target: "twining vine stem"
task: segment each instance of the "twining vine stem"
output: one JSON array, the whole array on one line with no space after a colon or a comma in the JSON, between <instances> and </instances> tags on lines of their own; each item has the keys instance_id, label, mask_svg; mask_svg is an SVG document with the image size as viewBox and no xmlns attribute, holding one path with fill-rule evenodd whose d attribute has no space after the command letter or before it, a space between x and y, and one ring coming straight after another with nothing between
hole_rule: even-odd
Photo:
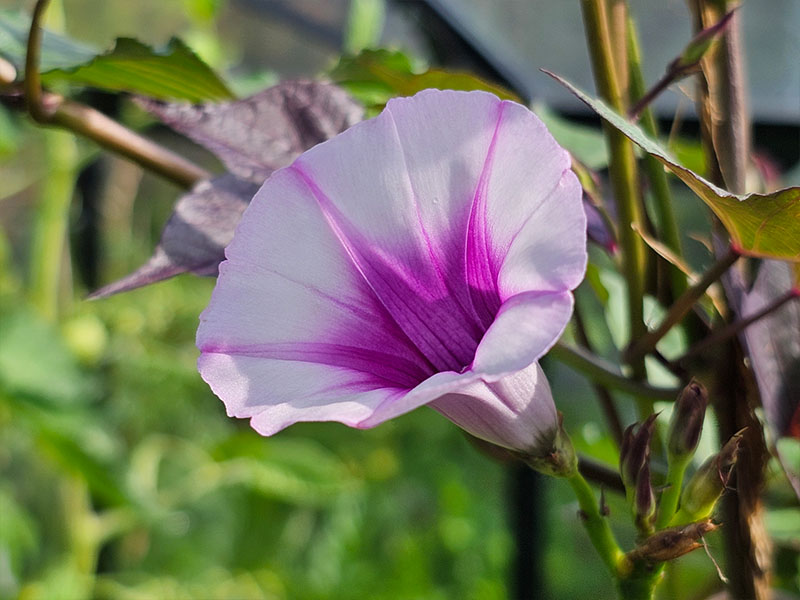
<instances>
[{"instance_id":1,"label":"twining vine stem","mask_svg":"<svg viewBox=\"0 0 800 600\"><path fill-rule=\"evenodd\" d=\"M159 174L185 188L189 188L201 180L211 178L211 173L179 155L143 137L96 110L92 108L66 99L58 95L42 92L39 62L42 37L40 24L49 0L38 0L33 11L26 52L24 90L27 109L32 118L40 124L59 126L90 139L105 148L128 158L149 170Z\"/></svg>"}]
</instances>

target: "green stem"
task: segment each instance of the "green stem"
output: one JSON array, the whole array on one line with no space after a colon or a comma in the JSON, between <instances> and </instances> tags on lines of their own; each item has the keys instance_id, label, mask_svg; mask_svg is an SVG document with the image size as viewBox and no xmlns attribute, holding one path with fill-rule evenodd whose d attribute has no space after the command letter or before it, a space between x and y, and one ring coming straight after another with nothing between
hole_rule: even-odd
<instances>
[{"instance_id":1,"label":"green stem","mask_svg":"<svg viewBox=\"0 0 800 600\"><path fill-rule=\"evenodd\" d=\"M626 353L628 360L634 360L642 357L652 351L656 345L677 323L681 321L710 286L720 278L733 264L739 258L740 252L732 246L725 255L716 262L703 276L701 280L686 290L672 305L658 327L642 336L630 347Z\"/></svg>"},{"instance_id":2,"label":"green stem","mask_svg":"<svg viewBox=\"0 0 800 600\"><path fill-rule=\"evenodd\" d=\"M670 523L676 512L682 488L685 472L691 461L691 456L679 458L670 457L668 464L668 470L665 482L666 486L659 502L659 511L655 526L656 531L666 528Z\"/></svg>"},{"instance_id":3,"label":"green stem","mask_svg":"<svg viewBox=\"0 0 800 600\"><path fill-rule=\"evenodd\" d=\"M141 136L92 108L65 99L57 95L43 92L39 70L39 59L41 47L42 31L40 25L49 0L38 0L33 11L26 52L24 89L27 108L32 118L38 123L59 126L91 139L105 148L122 155L188 189L201 180L211 178L210 173L178 155Z\"/></svg>"},{"instance_id":4,"label":"green stem","mask_svg":"<svg viewBox=\"0 0 800 600\"><path fill-rule=\"evenodd\" d=\"M624 392L638 399L674 401L680 392L678 388L664 388L654 387L627 377L620 372L618 367L583 349L567 345L559 341L550 351L550 356L585 375L594 382L613 390Z\"/></svg>"},{"instance_id":5,"label":"green stem","mask_svg":"<svg viewBox=\"0 0 800 600\"><path fill-rule=\"evenodd\" d=\"M643 242L633 229L633 224L642 228L638 178L633 145L623 134L614 128L604 124L609 151L609 172L617 206L618 228L623 273L627 283L628 309L631 339L637 339L646 332L643 316L644 272L645 251ZM599 95L619 113L624 114L625 108L613 59L613 47L608 25L608 17L604 0L582 0L581 5L594 76ZM643 356L631 362L634 378L640 380L646 377Z\"/></svg>"},{"instance_id":6,"label":"green stem","mask_svg":"<svg viewBox=\"0 0 800 600\"><path fill-rule=\"evenodd\" d=\"M59 287L61 280L61 271L68 248L66 241L70 206L77 174L76 168L78 152L74 137L68 133L49 130L44 137L46 145L45 155L48 172L41 189L33 227L30 272L29 292L31 301L43 315L50 319L54 319L58 316L59 302Z\"/></svg>"},{"instance_id":7,"label":"green stem","mask_svg":"<svg viewBox=\"0 0 800 600\"><path fill-rule=\"evenodd\" d=\"M599 505L594 493L588 483L577 469L574 475L567 478L577 498L581 511L582 523L588 534L591 541L607 568L615 578L620 578L624 569L625 555L620 548L606 519L601 513Z\"/></svg>"},{"instance_id":8,"label":"green stem","mask_svg":"<svg viewBox=\"0 0 800 600\"><path fill-rule=\"evenodd\" d=\"M659 238L676 256L682 257L682 251L679 230L673 209L672 198L667 175L662 164L651 155L645 154L643 164L652 192L657 219ZM630 71L630 88L633 101L640 99L647 93L642 71L638 37L633 19L629 17L627 29ZM645 133L654 139L658 139L658 128L651 108L648 106L642 110L640 124ZM670 265L670 278L674 294L679 295L686 291L688 285L685 275L676 267Z\"/></svg>"},{"instance_id":9,"label":"green stem","mask_svg":"<svg viewBox=\"0 0 800 600\"><path fill-rule=\"evenodd\" d=\"M655 589L660 579L661 568L655 574L651 574L641 577L633 577L620 580L618 586L620 597L626 600L651 600L654 596Z\"/></svg>"}]
</instances>

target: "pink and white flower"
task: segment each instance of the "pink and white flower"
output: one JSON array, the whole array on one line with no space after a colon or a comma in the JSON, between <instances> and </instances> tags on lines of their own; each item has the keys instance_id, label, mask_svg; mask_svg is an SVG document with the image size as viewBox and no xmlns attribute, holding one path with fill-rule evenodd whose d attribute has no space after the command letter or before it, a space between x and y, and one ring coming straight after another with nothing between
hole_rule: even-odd
<instances>
[{"instance_id":1,"label":"pink and white flower","mask_svg":"<svg viewBox=\"0 0 800 600\"><path fill-rule=\"evenodd\" d=\"M582 279L586 263L586 226L579 182L570 170L570 160L530 110L487 93L425 90L413 97L391 100L382 113L305 152L291 165L272 174L252 201L229 247L209 306L203 313L197 337L200 373L225 404L230 416L249 418L255 430L267 436L299 421L336 421L365 429L427 404L474 435L518 452L542 454L551 446L560 426L549 387L538 361L560 337L572 313L574 289Z\"/></svg>"}]
</instances>

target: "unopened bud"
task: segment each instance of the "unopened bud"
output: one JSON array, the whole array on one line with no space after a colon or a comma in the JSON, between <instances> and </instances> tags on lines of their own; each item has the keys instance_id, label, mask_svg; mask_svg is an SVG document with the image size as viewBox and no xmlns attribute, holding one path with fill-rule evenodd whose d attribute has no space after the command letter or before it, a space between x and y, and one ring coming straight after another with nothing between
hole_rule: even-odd
<instances>
[{"instance_id":1,"label":"unopened bud","mask_svg":"<svg viewBox=\"0 0 800 600\"><path fill-rule=\"evenodd\" d=\"M681 510L675 518L679 521L692 521L708 517L712 512L718 500L727 486L736 462L742 438L742 432L737 432L723 447L719 453L709 458L695 473L686 485L681 498Z\"/></svg>"},{"instance_id":2,"label":"unopened bud","mask_svg":"<svg viewBox=\"0 0 800 600\"><path fill-rule=\"evenodd\" d=\"M683 390L675 403L669 426L667 440L670 459L687 460L693 455L696 449L702 432L708 397L706 390L698 381L692 380Z\"/></svg>"},{"instance_id":3,"label":"unopened bud","mask_svg":"<svg viewBox=\"0 0 800 600\"><path fill-rule=\"evenodd\" d=\"M635 490L633 496L633 508L637 527L640 531L647 532L652 532L653 528L653 520L656 510L656 503L654 491L651 481L649 462L648 460L640 470L637 478Z\"/></svg>"},{"instance_id":4,"label":"unopened bud","mask_svg":"<svg viewBox=\"0 0 800 600\"><path fill-rule=\"evenodd\" d=\"M718 527L709 520L705 519L686 525L662 530L648 537L633 550L626 555L628 559L635 562L642 560L652 564L663 562L677 558L702 546L696 541L704 535L714 530Z\"/></svg>"},{"instance_id":5,"label":"unopened bud","mask_svg":"<svg viewBox=\"0 0 800 600\"><path fill-rule=\"evenodd\" d=\"M645 464L649 462L650 444L657 415L653 414L643 424L634 424L628 427L624 433L620 451L620 472L625 486L629 493L635 490L639 474Z\"/></svg>"}]
</instances>

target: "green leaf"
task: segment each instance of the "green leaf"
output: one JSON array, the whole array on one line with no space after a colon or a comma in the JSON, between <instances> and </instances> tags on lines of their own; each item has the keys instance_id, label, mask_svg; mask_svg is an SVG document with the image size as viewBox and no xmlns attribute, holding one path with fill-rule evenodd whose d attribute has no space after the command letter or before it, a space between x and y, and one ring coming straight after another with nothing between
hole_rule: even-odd
<instances>
[{"instance_id":1,"label":"green leaf","mask_svg":"<svg viewBox=\"0 0 800 600\"><path fill-rule=\"evenodd\" d=\"M105 438L105 432L90 423L90 418L79 418L54 419L42 418L38 423L40 434L39 442L42 449L50 454L55 461L59 463L62 469L78 474L84 478L92 492L106 503L116 506L130 504L130 499L124 485L119 465L114 462L113 442Z\"/></svg>"},{"instance_id":2,"label":"green leaf","mask_svg":"<svg viewBox=\"0 0 800 600\"><path fill-rule=\"evenodd\" d=\"M95 381L79 368L76 358L69 351L57 330L34 313L22 310L5 313L0 319L0 388L12 394L52 407L66 408L86 403L96 397Z\"/></svg>"},{"instance_id":3,"label":"green leaf","mask_svg":"<svg viewBox=\"0 0 800 600\"><path fill-rule=\"evenodd\" d=\"M233 99L233 95L222 81L196 54L177 38L172 38L165 48L156 50L131 38L119 38L110 52L97 56L88 63L71 68L60 68L44 73L42 79L45 84L55 81L66 81L112 91L125 91L165 100L184 100L195 103Z\"/></svg>"},{"instance_id":4,"label":"green leaf","mask_svg":"<svg viewBox=\"0 0 800 600\"><path fill-rule=\"evenodd\" d=\"M414 71L411 59L401 51L377 50L366 50L355 56L344 56L330 74L333 80L351 93L355 97L373 108L381 108L392 96L411 96L422 90L430 88L458 90L483 90L493 93L502 99L520 101L519 97L502 87L485 81L467 72L454 72L438 69L431 69L418 73Z\"/></svg>"},{"instance_id":5,"label":"green leaf","mask_svg":"<svg viewBox=\"0 0 800 600\"><path fill-rule=\"evenodd\" d=\"M179 39L173 38L163 49L154 49L132 38L118 38L113 50L100 54L95 48L45 30L42 41L40 67L43 83L48 84L58 81L90 86L109 91L124 91L166 100L182 100L193 102L228 100L235 97L216 73ZM18 11L0 11L0 54L12 63L20 73L24 73L27 38L30 25L30 17Z\"/></svg>"},{"instance_id":6,"label":"green leaf","mask_svg":"<svg viewBox=\"0 0 800 600\"><path fill-rule=\"evenodd\" d=\"M241 435L230 438L213 452L223 467L226 483L244 485L262 494L289 502L310 505L320 505L328 502L357 485L357 481L347 470L345 466L336 456L313 440L306 438L288 438L264 440L252 435Z\"/></svg>"},{"instance_id":7,"label":"green leaf","mask_svg":"<svg viewBox=\"0 0 800 600\"><path fill-rule=\"evenodd\" d=\"M720 188L679 164L670 154L642 132L638 126L630 122L599 100L592 98L563 79L548 72L553 77L565 86L610 124L643 149L661 162L707 204L725 226L733 242L743 254L756 257L800 261L800 187L791 187L767 194L736 195Z\"/></svg>"},{"instance_id":8,"label":"green leaf","mask_svg":"<svg viewBox=\"0 0 800 600\"><path fill-rule=\"evenodd\" d=\"M41 48L40 67L41 71L49 71L55 69L73 67L91 61L99 52L94 48L58 34L45 30L43 36ZM2 10L0 14L0 54L14 65L20 75L24 72L27 39L30 26L30 17L22 12L16 11Z\"/></svg>"}]
</instances>

